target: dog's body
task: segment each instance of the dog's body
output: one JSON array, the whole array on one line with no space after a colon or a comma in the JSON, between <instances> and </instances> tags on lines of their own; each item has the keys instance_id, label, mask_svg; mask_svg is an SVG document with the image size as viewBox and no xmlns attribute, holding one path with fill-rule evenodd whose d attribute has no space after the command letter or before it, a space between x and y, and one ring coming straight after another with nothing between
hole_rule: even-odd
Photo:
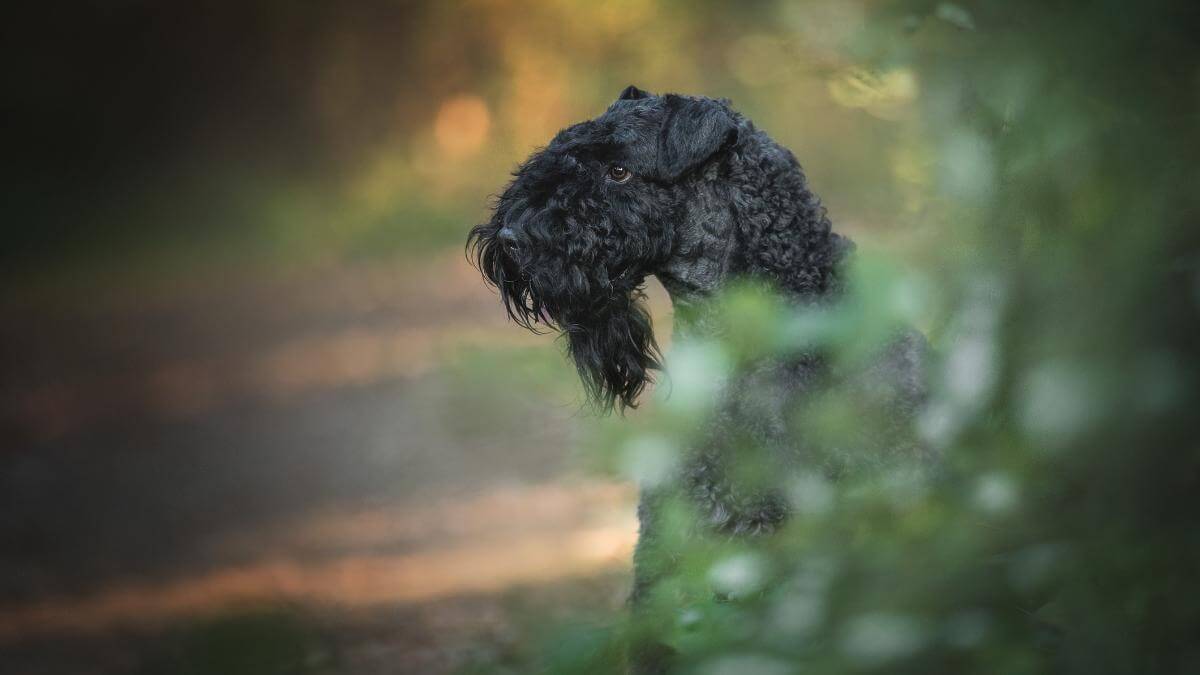
<instances>
[{"instance_id":1,"label":"dog's body","mask_svg":"<svg viewBox=\"0 0 1200 675\"><path fill-rule=\"evenodd\" d=\"M569 127L521 166L497 203L492 220L472 230L470 242L480 269L499 290L510 316L529 329L540 323L561 330L588 392L602 407L632 406L660 360L646 312L639 303L646 276L656 275L672 297L680 335L704 335L712 331L705 301L733 279L761 280L798 306L824 304L840 295L842 266L853 245L835 233L794 156L721 100L670 95L655 96L631 87L599 118ZM662 500L682 495L698 508L711 528L732 534L768 533L788 517L789 509L778 484L744 486L731 477L740 448L754 447L762 459L785 472L813 461L813 451L790 425L789 411L830 378L820 355L804 353L785 359L766 359L731 379L701 444L691 449L677 480L642 495L634 603L644 597L671 557L656 552ZM920 371L923 340L910 334L895 342L861 380L900 418L909 417L922 398ZM813 470L840 471L820 459Z\"/></svg>"}]
</instances>

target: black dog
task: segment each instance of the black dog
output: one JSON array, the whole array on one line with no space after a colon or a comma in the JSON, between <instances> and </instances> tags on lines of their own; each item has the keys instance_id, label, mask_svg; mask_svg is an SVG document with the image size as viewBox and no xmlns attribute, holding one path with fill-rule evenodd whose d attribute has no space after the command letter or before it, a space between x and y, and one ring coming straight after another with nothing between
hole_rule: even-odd
<instances>
[{"instance_id":1,"label":"black dog","mask_svg":"<svg viewBox=\"0 0 1200 675\"><path fill-rule=\"evenodd\" d=\"M797 305L820 304L840 295L842 267L853 245L834 232L819 199L810 191L797 159L722 100L668 94L659 97L629 86L601 117L566 128L516 170L513 181L499 198L490 222L474 227L467 242L483 275L496 287L511 318L531 330L541 324L563 332L569 352L592 399L605 408L633 406L661 360L640 293L647 274L657 276L671 296L683 332L705 332L705 300L733 278L762 280ZM788 516L789 506L777 486L740 487L732 477L735 448L753 445L780 467L800 466L811 451L788 425L790 406L827 376L821 357L810 355L764 362L726 384L727 396L702 444L692 449L677 482L642 495L634 600L636 605L665 570L657 548L657 523L663 498L682 495L699 508L713 529L734 534L771 532ZM890 410L908 418L923 396L919 373L923 343L919 336L904 336L869 371L872 392L884 391Z\"/></svg>"},{"instance_id":2,"label":"black dog","mask_svg":"<svg viewBox=\"0 0 1200 675\"><path fill-rule=\"evenodd\" d=\"M837 267L850 245L832 230L818 199L809 190L795 157L722 101L673 95L653 96L630 85L603 116L565 129L516 171L515 179L500 197L491 221L472 230L471 241L481 271L499 290L509 314L524 327L542 322L565 332L571 354L590 393L605 405L631 406L660 362L647 314L639 304L641 286L647 274L657 275L678 305L707 296L736 274L765 277L787 292L803 296L822 295L837 284Z\"/></svg>"}]
</instances>

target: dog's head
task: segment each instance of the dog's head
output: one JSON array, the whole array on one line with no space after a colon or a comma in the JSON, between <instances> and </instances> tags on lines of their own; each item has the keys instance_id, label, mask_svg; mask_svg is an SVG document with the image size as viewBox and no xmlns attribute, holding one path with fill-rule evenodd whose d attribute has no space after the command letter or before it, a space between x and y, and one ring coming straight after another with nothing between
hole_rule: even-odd
<instances>
[{"instance_id":1,"label":"dog's head","mask_svg":"<svg viewBox=\"0 0 1200 675\"><path fill-rule=\"evenodd\" d=\"M660 361L648 314L641 303L644 278L670 257L688 191L683 187L697 169L738 141L738 117L725 102L673 95L655 96L630 85L602 116L568 127L515 171L513 180L496 201L491 220L472 229L467 244L485 278L497 288L508 314L519 324L533 331L541 325L561 331L566 337L568 350L592 399L605 408L632 406Z\"/></svg>"}]
</instances>

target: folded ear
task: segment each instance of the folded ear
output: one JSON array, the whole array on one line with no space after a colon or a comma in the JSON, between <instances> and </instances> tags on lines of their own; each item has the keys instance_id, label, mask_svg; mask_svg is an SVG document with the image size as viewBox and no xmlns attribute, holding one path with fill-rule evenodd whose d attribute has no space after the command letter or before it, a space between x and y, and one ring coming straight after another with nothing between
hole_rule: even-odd
<instances>
[{"instance_id":1,"label":"folded ear","mask_svg":"<svg viewBox=\"0 0 1200 675\"><path fill-rule=\"evenodd\" d=\"M651 96L648 92L644 91L633 85L629 85L622 91L617 100L637 100L647 98Z\"/></svg>"},{"instance_id":2,"label":"folded ear","mask_svg":"<svg viewBox=\"0 0 1200 675\"><path fill-rule=\"evenodd\" d=\"M737 125L728 109L716 100L669 95L665 97L666 114L659 139L657 166L660 177L672 181L689 170L699 166L715 154L735 143L738 137Z\"/></svg>"}]
</instances>

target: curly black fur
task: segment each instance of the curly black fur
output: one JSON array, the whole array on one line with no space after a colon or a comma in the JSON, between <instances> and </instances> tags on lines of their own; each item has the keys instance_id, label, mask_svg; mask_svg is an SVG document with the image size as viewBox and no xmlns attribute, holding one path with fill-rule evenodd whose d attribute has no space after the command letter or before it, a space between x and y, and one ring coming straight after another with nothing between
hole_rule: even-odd
<instances>
[{"instance_id":1,"label":"curly black fur","mask_svg":"<svg viewBox=\"0 0 1200 675\"><path fill-rule=\"evenodd\" d=\"M697 334L718 330L720 322L709 322L707 299L733 278L762 280L798 305L824 302L839 295L842 264L853 245L833 232L827 216L795 158L722 100L672 95L654 96L630 86L602 116L567 128L520 166L496 204L490 221L472 229L467 246L487 280L497 288L507 312L517 323L535 332L544 326L561 332L591 398L606 409L632 407L661 362L649 318L641 302L646 276L656 275L673 298L678 332ZM792 468L822 461L799 431L789 427L796 406L827 383L829 370L822 356L807 353L782 359L767 358L731 378L699 444L684 457L675 479L642 493L639 509L640 530L635 559L634 607L641 606L659 580L672 573L676 552L660 550L665 540L660 531L665 502L680 498L693 505L706 530L743 536L771 533L789 517L789 503L780 495ZM910 418L923 393L919 374L924 342L917 336L905 336L863 377L867 393L894 392L882 417ZM633 646L635 672L666 672L671 650L649 642ZM743 480L736 469L747 462L771 468L766 483ZM903 444L902 434L887 434L882 444Z\"/></svg>"},{"instance_id":2,"label":"curly black fur","mask_svg":"<svg viewBox=\"0 0 1200 675\"><path fill-rule=\"evenodd\" d=\"M837 287L838 265L850 245L833 232L818 199L809 189L796 158L730 107L728 101L674 95L654 96L630 86L603 115L565 129L515 171L513 180L497 200L491 220L472 229L467 244L480 271L497 288L509 316L531 331L544 326L561 332L590 397L603 408L631 407L662 363L649 317L641 301L646 275L657 274L678 304L710 294L730 275L762 277L798 297L816 297ZM626 179L614 174L614 166L630 172Z\"/></svg>"}]
</instances>

